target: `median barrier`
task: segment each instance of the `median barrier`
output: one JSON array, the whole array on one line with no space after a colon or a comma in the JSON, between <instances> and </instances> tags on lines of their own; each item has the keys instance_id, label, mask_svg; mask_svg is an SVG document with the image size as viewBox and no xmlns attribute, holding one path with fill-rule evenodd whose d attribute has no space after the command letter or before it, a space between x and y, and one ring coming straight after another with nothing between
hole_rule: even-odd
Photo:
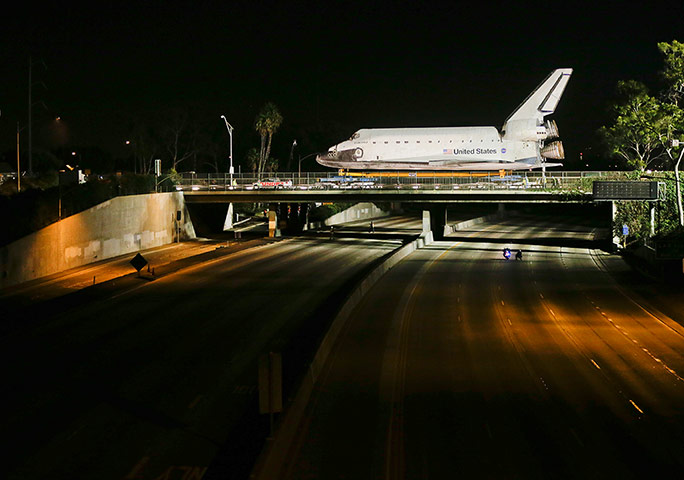
<instances>
[{"instance_id":1,"label":"median barrier","mask_svg":"<svg viewBox=\"0 0 684 480\"><path fill-rule=\"evenodd\" d=\"M419 238L399 248L365 277L353 291L341 308L324 337L310 365L307 373L304 377L293 400L289 405L276 433L257 462L256 466L250 478L260 478L267 479L276 478L286 457L287 450L301 420L316 382L322 371L329 355L340 333L344 327L350 315L366 294L384 274L412 252L433 242L433 233L429 231L423 233Z\"/></svg>"},{"instance_id":2,"label":"median barrier","mask_svg":"<svg viewBox=\"0 0 684 480\"><path fill-rule=\"evenodd\" d=\"M329 226L356 221L369 220L386 217L391 215L391 211L382 210L373 203L367 202L360 202L342 211L337 213L322 221L310 222L307 224L305 229L310 230L320 229Z\"/></svg>"}]
</instances>

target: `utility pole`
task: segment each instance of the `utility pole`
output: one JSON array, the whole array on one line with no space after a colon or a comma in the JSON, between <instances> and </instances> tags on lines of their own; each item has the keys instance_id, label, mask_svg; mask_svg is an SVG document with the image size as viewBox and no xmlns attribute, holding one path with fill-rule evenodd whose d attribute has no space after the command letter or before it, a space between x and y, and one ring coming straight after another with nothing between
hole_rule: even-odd
<instances>
[{"instance_id":1,"label":"utility pole","mask_svg":"<svg viewBox=\"0 0 684 480\"><path fill-rule=\"evenodd\" d=\"M29 160L28 170L29 174L32 174L32 60L29 55L29 64L28 87L28 162Z\"/></svg>"},{"instance_id":2,"label":"utility pole","mask_svg":"<svg viewBox=\"0 0 684 480\"><path fill-rule=\"evenodd\" d=\"M20 164L20 133L19 122L17 122L16 148L17 156L17 193L21 192L20 191L20 179L21 175Z\"/></svg>"}]
</instances>

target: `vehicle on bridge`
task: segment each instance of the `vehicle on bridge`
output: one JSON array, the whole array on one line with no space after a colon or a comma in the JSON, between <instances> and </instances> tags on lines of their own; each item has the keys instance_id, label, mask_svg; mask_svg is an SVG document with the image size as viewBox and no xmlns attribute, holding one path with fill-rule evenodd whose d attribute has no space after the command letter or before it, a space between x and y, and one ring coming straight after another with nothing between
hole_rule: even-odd
<instances>
[{"instance_id":1,"label":"vehicle on bridge","mask_svg":"<svg viewBox=\"0 0 684 480\"><path fill-rule=\"evenodd\" d=\"M252 189L290 189L294 186L292 180L283 180L276 178L272 178L270 179L258 180L251 185Z\"/></svg>"},{"instance_id":2,"label":"vehicle on bridge","mask_svg":"<svg viewBox=\"0 0 684 480\"><path fill-rule=\"evenodd\" d=\"M467 170L471 171L494 170L517 170L560 166L560 163L547 163L547 159L559 160L564 158L564 152L555 121L543 119L554 112L573 71L571 68L560 68L553 71L506 120L500 132L495 126L485 127L401 128L383 129L362 129L353 134L351 138L329 148L328 152L317 156L317 162L322 165L336 168L357 170L364 169L423 170Z\"/></svg>"},{"instance_id":3,"label":"vehicle on bridge","mask_svg":"<svg viewBox=\"0 0 684 480\"><path fill-rule=\"evenodd\" d=\"M377 179L370 177L363 177L340 175L341 176L322 177L317 179L317 184L320 188L343 189L364 189L377 188L376 183Z\"/></svg>"}]
</instances>

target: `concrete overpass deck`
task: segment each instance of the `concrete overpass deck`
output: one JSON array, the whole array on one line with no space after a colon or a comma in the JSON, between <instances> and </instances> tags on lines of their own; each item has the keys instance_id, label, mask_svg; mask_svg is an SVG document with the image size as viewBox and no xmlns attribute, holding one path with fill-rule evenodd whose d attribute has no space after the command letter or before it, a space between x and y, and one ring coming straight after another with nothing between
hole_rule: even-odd
<instances>
[{"instance_id":1,"label":"concrete overpass deck","mask_svg":"<svg viewBox=\"0 0 684 480\"><path fill-rule=\"evenodd\" d=\"M283 190L268 190L184 191L186 203L238 203L242 202L255 203L283 202L302 203L325 202L388 202L445 203L588 203L593 201L592 193L560 192L521 190L432 190L424 189L408 190L370 189L346 190Z\"/></svg>"}]
</instances>

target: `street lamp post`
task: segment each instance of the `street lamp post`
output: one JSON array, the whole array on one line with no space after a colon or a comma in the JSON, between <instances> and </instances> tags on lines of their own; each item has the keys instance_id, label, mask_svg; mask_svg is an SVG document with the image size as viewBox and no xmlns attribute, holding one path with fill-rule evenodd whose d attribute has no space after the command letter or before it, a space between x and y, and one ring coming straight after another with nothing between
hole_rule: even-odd
<instances>
[{"instance_id":1,"label":"street lamp post","mask_svg":"<svg viewBox=\"0 0 684 480\"><path fill-rule=\"evenodd\" d=\"M230 186L233 187L233 178L234 170L232 160L233 155L232 154L232 150L233 138L232 136L233 128L227 121L226 117L222 114L221 117L224 121L229 134L230 143L229 158L230 164L229 168L230 180Z\"/></svg>"},{"instance_id":2,"label":"street lamp post","mask_svg":"<svg viewBox=\"0 0 684 480\"><path fill-rule=\"evenodd\" d=\"M294 139L292 144L290 152L290 154L287 167L289 172L290 167L291 169L291 165L293 158L293 153L294 149L297 145L297 143L296 139Z\"/></svg>"},{"instance_id":3,"label":"street lamp post","mask_svg":"<svg viewBox=\"0 0 684 480\"><path fill-rule=\"evenodd\" d=\"M23 129L22 127L20 130L19 122L17 122L17 141L16 145L17 159L17 193L20 193L21 183L20 176L21 178L20 161L20 133Z\"/></svg>"},{"instance_id":4,"label":"street lamp post","mask_svg":"<svg viewBox=\"0 0 684 480\"><path fill-rule=\"evenodd\" d=\"M318 152L314 152L303 157L300 157L298 161L299 163L298 170L298 174L301 178L301 162L307 158L318 154Z\"/></svg>"}]
</instances>

